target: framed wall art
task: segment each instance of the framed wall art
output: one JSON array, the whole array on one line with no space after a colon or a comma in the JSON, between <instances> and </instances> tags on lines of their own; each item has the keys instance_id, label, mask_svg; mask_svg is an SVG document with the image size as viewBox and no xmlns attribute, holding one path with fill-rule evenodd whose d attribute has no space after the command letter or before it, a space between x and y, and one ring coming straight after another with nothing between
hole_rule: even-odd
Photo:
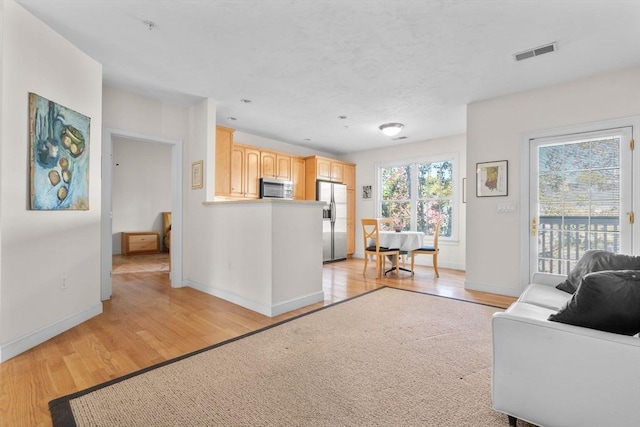
<instances>
[{"instance_id":1,"label":"framed wall art","mask_svg":"<svg viewBox=\"0 0 640 427\"><path fill-rule=\"evenodd\" d=\"M372 186L370 185L366 185L362 186L362 199L364 200L368 200L372 198Z\"/></svg>"},{"instance_id":2,"label":"framed wall art","mask_svg":"<svg viewBox=\"0 0 640 427\"><path fill-rule=\"evenodd\" d=\"M508 161L503 160L499 161L481 163L477 163L476 174L477 172L477 197L508 196Z\"/></svg>"},{"instance_id":3,"label":"framed wall art","mask_svg":"<svg viewBox=\"0 0 640 427\"><path fill-rule=\"evenodd\" d=\"M30 210L89 210L89 152L90 118L75 111L33 93L29 93L30 186Z\"/></svg>"},{"instance_id":4,"label":"framed wall art","mask_svg":"<svg viewBox=\"0 0 640 427\"><path fill-rule=\"evenodd\" d=\"M201 160L192 163L191 180L191 189L199 189L203 188L203 161Z\"/></svg>"}]
</instances>

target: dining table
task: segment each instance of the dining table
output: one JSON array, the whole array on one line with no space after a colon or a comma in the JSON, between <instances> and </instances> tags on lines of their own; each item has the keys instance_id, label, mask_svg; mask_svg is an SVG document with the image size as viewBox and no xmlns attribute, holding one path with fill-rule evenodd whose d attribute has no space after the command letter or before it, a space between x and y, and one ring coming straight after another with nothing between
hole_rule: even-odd
<instances>
[{"instance_id":1,"label":"dining table","mask_svg":"<svg viewBox=\"0 0 640 427\"><path fill-rule=\"evenodd\" d=\"M423 246L423 240L425 235L423 232L413 231L402 231L398 232L394 231L379 231L379 236L380 246L383 247L393 249L398 249L402 252L410 253L410 252ZM401 267L398 269L413 273L411 270ZM391 269L387 270L385 274L395 269L395 264Z\"/></svg>"}]
</instances>

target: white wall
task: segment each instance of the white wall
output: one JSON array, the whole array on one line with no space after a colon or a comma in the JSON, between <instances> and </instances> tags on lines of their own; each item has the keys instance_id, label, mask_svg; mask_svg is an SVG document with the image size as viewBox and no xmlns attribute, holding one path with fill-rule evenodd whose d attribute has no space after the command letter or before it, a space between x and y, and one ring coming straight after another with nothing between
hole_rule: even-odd
<instances>
[{"instance_id":1,"label":"white wall","mask_svg":"<svg viewBox=\"0 0 640 427\"><path fill-rule=\"evenodd\" d=\"M171 210L171 190L172 186L171 175L171 146L165 144L139 141L123 138L113 138L113 173L112 212L113 254L121 254L121 232L150 231L158 231L163 239L162 220L162 212Z\"/></svg>"},{"instance_id":2,"label":"white wall","mask_svg":"<svg viewBox=\"0 0 640 427\"><path fill-rule=\"evenodd\" d=\"M413 143L401 144L381 149L363 151L342 156L343 160L356 163L356 257L363 257L362 227L360 225L360 218L376 217L376 176L378 164L399 161L411 161L419 159L427 159L450 154L457 155L460 163L455 173L457 182L455 190L459 209L459 217L454 225L459 231L457 241L448 241L440 239L441 254L438 258L438 263L440 267L464 270L465 266L466 204L461 203L461 185L466 169L466 140L464 135L448 137ZM363 185L372 185L374 197L370 199L362 199L362 189ZM420 265L431 265L432 257L416 257L416 263ZM425 244L431 241L426 237Z\"/></svg>"},{"instance_id":3,"label":"white wall","mask_svg":"<svg viewBox=\"0 0 640 427\"><path fill-rule=\"evenodd\" d=\"M186 136L188 125L188 116L186 107L143 96L108 86L103 87L103 122L105 127L128 131L140 134L180 140Z\"/></svg>"},{"instance_id":4,"label":"white wall","mask_svg":"<svg viewBox=\"0 0 640 427\"><path fill-rule=\"evenodd\" d=\"M102 108L102 67L34 17L12 0L4 0L1 5L2 39L1 83L2 89L0 125L0 275L0 360L5 360L101 312L100 291L101 148ZM90 209L85 211L29 211L29 137L28 92L33 92L90 117L91 123L89 142L90 167L89 201ZM67 289L61 290L62 276L66 277Z\"/></svg>"},{"instance_id":5,"label":"white wall","mask_svg":"<svg viewBox=\"0 0 640 427\"><path fill-rule=\"evenodd\" d=\"M526 133L631 116L640 114L640 68L632 68L567 83L470 104L467 111L467 175L471 183L467 206L472 215L467 217L467 288L482 290L509 295L518 295L526 284L528 265L523 260L528 254L522 249L521 232L523 228L528 229L528 220L521 220L521 213L497 214L496 203L515 202L521 209L522 199L529 197L521 191L522 172L527 170L526 165L521 164L523 138ZM509 163L508 197L476 198L473 191L475 163L507 159Z\"/></svg>"}]
</instances>

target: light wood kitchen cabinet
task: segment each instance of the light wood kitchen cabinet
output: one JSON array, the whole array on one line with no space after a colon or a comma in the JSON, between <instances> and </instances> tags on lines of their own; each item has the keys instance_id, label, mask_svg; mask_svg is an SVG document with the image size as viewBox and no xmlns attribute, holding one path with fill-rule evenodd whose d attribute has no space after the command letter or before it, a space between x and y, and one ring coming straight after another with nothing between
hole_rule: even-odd
<instances>
[{"instance_id":1,"label":"light wood kitchen cabinet","mask_svg":"<svg viewBox=\"0 0 640 427\"><path fill-rule=\"evenodd\" d=\"M291 180L292 176L292 161L291 156L279 154L278 153L276 158L277 170L277 178L287 180Z\"/></svg>"},{"instance_id":2,"label":"light wood kitchen cabinet","mask_svg":"<svg viewBox=\"0 0 640 427\"><path fill-rule=\"evenodd\" d=\"M260 154L260 150L250 147L245 147L245 198L260 198L260 190L259 185L261 174Z\"/></svg>"},{"instance_id":3,"label":"light wood kitchen cabinet","mask_svg":"<svg viewBox=\"0 0 640 427\"><path fill-rule=\"evenodd\" d=\"M316 156L314 156L316 165L316 179L342 183L343 181L343 173L344 163L342 162Z\"/></svg>"},{"instance_id":4,"label":"light wood kitchen cabinet","mask_svg":"<svg viewBox=\"0 0 640 427\"><path fill-rule=\"evenodd\" d=\"M237 144L233 144L231 155L230 182L230 195L233 197L244 197L244 182L245 160L245 151L243 146Z\"/></svg>"},{"instance_id":5,"label":"light wood kitchen cabinet","mask_svg":"<svg viewBox=\"0 0 640 427\"><path fill-rule=\"evenodd\" d=\"M260 155L261 159L261 176L264 177L276 178L277 174L277 166L276 157L277 157L276 153L265 151L261 151Z\"/></svg>"},{"instance_id":6,"label":"light wood kitchen cabinet","mask_svg":"<svg viewBox=\"0 0 640 427\"><path fill-rule=\"evenodd\" d=\"M346 186L347 198L347 255L353 255L355 252L355 205L356 201L355 192L355 165L345 163L343 170L343 182Z\"/></svg>"},{"instance_id":7,"label":"light wood kitchen cabinet","mask_svg":"<svg viewBox=\"0 0 640 427\"><path fill-rule=\"evenodd\" d=\"M216 126L215 164L215 196L221 196L223 197L230 196L231 192L231 161L234 129L228 128L221 126Z\"/></svg>"},{"instance_id":8,"label":"light wood kitchen cabinet","mask_svg":"<svg viewBox=\"0 0 640 427\"><path fill-rule=\"evenodd\" d=\"M295 200L305 200L305 159L297 157L292 157L291 162L291 172L293 184L293 195Z\"/></svg>"},{"instance_id":9,"label":"light wood kitchen cabinet","mask_svg":"<svg viewBox=\"0 0 640 427\"><path fill-rule=\"evenodd\" d=\"M339 162L336 162L332 161L331 164L331 181L344 183L344 164Z\"/></svg>"},{"instance_id":10,"label":"light wood kitchen cabinet","mask_svg":"<svg viewBox=\"0 0 640 427\"><path fill-rule=\"evenodd\" d=\"M355 165L337 160L334 160L318 156L305 157L306 194L306 200L316 200L316 181L321 180L341 183L345 183L345 166L352 165L355 169Z\"/></svg>"},{"instance_id":11,"label":"light wood kitchen cabinet","mask_svg":"<svg viewBox=\"0 0 640 427\"><path fill-rule=\"evenodd\" d=\"M304 158L306 161L307 177L312 176L314 180L322 180L343 183L344 179L344 168L345 162L330 159L318 156L312 156Z\"/></svg>"},{"instance_id":12,"label":"light wood kitchen cabinet","mask_svg":"<svg viewBox=\"0 0 640 427\"><path fill-rule=\"evenodd\" d=\"M355 191L347 189L347 255L350 256L355 253Z\"/></svg>"},{"instance_id":13,"label":"light wood kitchen cabinet","mask_svg":"<svg viewBox=\"0 0 640 427\"><path fill-rule=\"evenodd\" d=\"M331 181L331 173L332 169L331 164L331 160L329 159L318 157L313 157L311 161L315 163L315 170L316 168L315 179Z\"/></svg>"},{"instance_id":14,"label":"light wood kitchen cabinet","mask_svg":"<svg viewBox=\"0 0 640 427\"><path fill-rule=\"evenodd\" d=\"M253 198L259 198L259 183L260 175L261 155L261 151L252 147L239 144L234 144L232 149L231 162L231 190L230 194L232 197Z\"/></svg>"},{"instance_id":15,"label":"light wood kitchen cabinet","mask_svg":"<svg viewBox=\"0 0 640 427\"><path fill-rule=\"evenodd\" d=\"M342 183L347 186L347 190L355 190L355 165L346 163L343 166L343 178Z\"/></svg>"},{"instance_id":16,"label":"light wood kitchen cabinet","mask_svg":"<svg viewBox=\"0 0 640 427\"><path fill-rule=\"evenodd\" d=\"M291 180L291 156L268 151L261 151L261 165L262 169L261 171L262 177L267 177L287 180Z\"/></svg>"}]
</instances>

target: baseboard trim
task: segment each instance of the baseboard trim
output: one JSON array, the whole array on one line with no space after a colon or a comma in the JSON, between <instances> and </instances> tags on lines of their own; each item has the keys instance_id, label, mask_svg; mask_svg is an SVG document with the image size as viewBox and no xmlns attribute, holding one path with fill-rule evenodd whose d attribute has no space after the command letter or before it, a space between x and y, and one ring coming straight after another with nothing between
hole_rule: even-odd
<instances>
[{"instance_id":1,"label":"baseboard trim","mask_svg":"<svg viewBox=\"0 0 640 427\"><path fill-rule=\"evenodd\" d=\"M183 284L200 291L219 298L269 317L274 317L287 312L325 300L323 291L273 305L261 304L243 297L196 282L188 280Z\"/></svg>"},{"instance_id":2,"label":"baseboard trim","mask_svg":"<svg viewBox=\"0 0 640 427\"><path fill-rule=\"evenodd\" d=\"M519 297L522 291L521 289L515 289L515 288L498 285L488 284L483 284L471 282L467 280L465 283L465 289L470 290L481 291L495 294L508 296L515 297Z\"/></svg>"},{"instance_id":3,"label":"baseboard trim","mask_svg":"<svg viewBox=\"0 0 640 427\"><path fill-rule=\"evenodd\" d=\"M44 342L70 329L103 312L103 307L101 302L100 302L80 312L63 319L17 339L7 344L0 346L0 363L4 362Z\"/></svg>"},{"instance_id":4,"label":"baseboard trim","mask_svg":"<svg viewBox=\"0 0 640 427\"><path fill-rule=\"evenodd\" d=\"M304 296L291 300L276 304L271 307L271 317L276 316L303 307L320 302L324 302L324 291L320 291L315 293Z\"/></svg>"}]
</instances>

